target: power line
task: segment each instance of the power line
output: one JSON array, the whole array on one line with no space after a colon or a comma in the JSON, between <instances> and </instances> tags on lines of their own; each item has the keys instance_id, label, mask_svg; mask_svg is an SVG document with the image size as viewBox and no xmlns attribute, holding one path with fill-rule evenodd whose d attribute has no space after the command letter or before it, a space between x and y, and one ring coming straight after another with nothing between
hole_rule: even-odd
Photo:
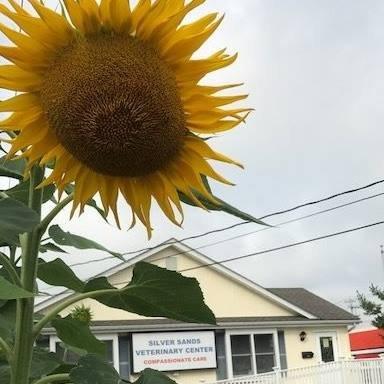
<instances>
[{"instance_id":1,"label":"power line","mask_svg":"<svg viewBox=\"0 0 384 384\"><path fill-rule=\"evenodd\" d=\"M280 215L294 211L298 209L317 204L348 194L354 193L362 190L370 188L379 184L384 183L384 179L382 179L371 183L367 185L360 187L348 190L335 194L326 197L321 199L312 201L295 206L287 209L274 212L263 216L258 219L263 220L275 216ZM251 221L241 221L243 222L236 223L232 225L212 230L201 233L197 235L194 235L182 238L178 240L170 240L161 244L165 244L170 245L207 236L212 234L217 233L236 228L237 227L254 223ZM143 252L149 251L157 248L160 244L152 247L147 247L136 250L123 253L124 256L134 255ZM111 256L103 258L93 261L94 262L99 262L115 258L114 256ZM84 265L84 263L77 263L70 266L75 266Z\"/></svg>"},{"instance_id":2,"label":"power line","mask_svg":"<svg viewBox=\"0 0 384 384\"><path fill-rule=\"evenodd\" d=\"M211 243L210 243L194 248L195 251L217 245L230 241L253 234L285 225L296 222L322 214L326 213L342 208L349 206L365 201L378 197L383 196L384 192L382 192L346 203L333 207L322 210L290 220L278 223L275 227L266 227L253 231L238 235L228 238ZM69 265L70 267L83 265L87 265L96 262L103 261L112 257L108 257L102 259L86 261L73 264ZM153 260L153 262L163 260L167 258L184 254L188 253L190 251L183 251L174 253L165 257L158 258ZM50 290L57 289L57 287L49 287L45 290ZM119 283L121 284L125 282ZM46 294L46 292L43 293Z\"/></svg>"},{"instance_id":3,"label":"power line","mask_svg":"<svg viewBox=\"0 0 384 384\"><path fill-rule=\"evenodd\" d=\"M219 261L205 264L200 266L188 268L178 272L184 272L198 269L220 264L224 264L230 262L247 258L264 254L271 253L277 251L294 247L317 241L326 239L361 230L384 224L384 220L377 222L373 223L362 226L349 229L321 236L298 242L293 243L286 245L269 249L248 254L227 259L223 261Z\"/></svg>"},{"instance_id":4,"label":"power line","mask_svg":"<svg viewBox=\"0 0 384 384\"><path fill-rule=\"evenodd\" d=\"M384 191L383 193L376 194L347 203L342 204L337 206L326 209L309 214L293 219L287 221L281 222L272 227L266 227L256 230L221 240L198 247L193 248L194 250L198 250L212 246L217 245L253 234L272 229L313 217L339 209L345 207L356 204L360 202L372 199L384 195ZM152 260L154 262L163 260L169 257L175 256L188 253L188 251L179 252L168 256Z\"/></svg>"},{"instance_id":5,"label":"power line","mask_svg":"<svg viewBox=\"0 0 384 384\"><path fill-rule=\"evenodd\" d=\"M280 215L294 211L298 209L317 204L348 194L354 193L375 186L384 182L384 179L382 179L361 187L356 188L337 193L321 199L312 201L298 205L294 206L294 207L279 211L274 212L263 216L258 219L263 220L275 216ZM171 241L166 244L176 243L194 239L199 238L211 234L224 231L225 230L235 228L235 227L252 223L251 221L245 221L230 226L202 233L202 234L186 237L176 241Z\"/></svg>"},{"instance_id":6,"label":"power line","mask_svg":"<svg viewBox=\"0 0 384 384\"><path fill-rule=\"evenodd\" d=\"M329 212L352 205L375 198L384 195L384 192L366 197L346 203L333 207L319 211L303 216L290 220L278 223L273 227L266 227L256 230L235 236L194 248L196 250L207 248L213 246L244 237L260 232L284 225L288 224L309 218L325 213ZM73 267L109 260L117 258L111 256L100 258L100 259L81 262L75 263L68 266ZM163 243L163 244L170 245L183 242L186 238L176 241L172 241ZM167 257L178 256L187 252L179 252L168 256ZM166 257L153 260L154 261L158 261L163 259ZM157 247L148 248L147 250L151 250L157 248ZM143 250L146 251L146 249Z\"/></svg>"},{"instance_id":7,"label":"power line","mask_svg":"<svg viewBox=\"0 0 384 384\"><path fill-rule=\"evenodd\" d=\"M377 222L336 232L332 233L293 243L260 251L258 251L235 257L228 259L220 261L214 261L210 263L206 263L199 266L188 268L178 271L179 273L200 269L205 268L216 265L222 265L231 262L265 254L271 253L282 250L287 249L314 242L322 240L339 236L361 230L371 228L380 225L384 224L384 220ZM129 281L122 281L114 283L116 285L122 284L129 283ZM50 296L56 296L55 294Z\"/></svg>"}]
</instances>

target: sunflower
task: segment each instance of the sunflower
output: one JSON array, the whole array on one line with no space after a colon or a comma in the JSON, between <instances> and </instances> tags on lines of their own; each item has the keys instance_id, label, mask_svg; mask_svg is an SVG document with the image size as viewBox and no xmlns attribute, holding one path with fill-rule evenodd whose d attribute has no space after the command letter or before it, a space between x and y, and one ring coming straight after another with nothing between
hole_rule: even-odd
<instances>
[{"instance_id":1,"label":"sunflower","mask_svg":"<svg viewBox=\"0 0 384 384\"><path fill-rule=\"evenodd\" d=\"M206 140L206 136L229 130L242 123L251 109L231 107L232 103L245 99L246 95L223 95L221 91L241 84L214 86L201 84L201 80L209 73L228 66L236 60L236 55L227 55L223 49L208 57L196 59L193 55L218 27L223 18L215 12L187 24L182 22L189 13L205 0L141 0L133 7L125 0L64 0L63 12L57 13L37 0L29 0L32 7L30 13L13 0L9 0L10 7L0 4L0 12L18 27L19 32L0 23L0 31L12 42L13 46L0 46L0 55L11 63L0 67L0 87L18 92L16 96L0 102L0 112L11 112L8 118L0 122L0 129L17 132L8 156L20 155L26 158L29 168L33 165L53 164L53 169L41 186L55 183L60 193L71 182L75 186L73 210L79 207L81 213L87 201L98 193L106 212L112 211L118 223L117 201L120 194L132 209L132 225L138 218L151 233L150 217L151 203L154 199L168 218L177 225L184 218L178 192L183 193L197 205L203 206L196 197L196 192L210 200L214 199L202 178L208 177L224 183L231 184L211 168L210 160L236 164L233 160L211 149Z\"/></svg>"}]
</instances>

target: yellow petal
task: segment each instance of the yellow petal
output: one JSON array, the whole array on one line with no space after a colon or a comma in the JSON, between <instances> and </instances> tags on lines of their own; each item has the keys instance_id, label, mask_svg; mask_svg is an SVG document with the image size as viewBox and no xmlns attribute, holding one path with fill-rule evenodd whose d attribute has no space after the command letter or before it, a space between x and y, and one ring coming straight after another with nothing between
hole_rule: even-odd
<instances>
[{"instance_id":1,"label":"yellow petal","mask_svg":"<svg viewBox=\"0 0 384 384\"><path fill-rule=\"evenodd\" d=\"M15 31L0 23L0 31L11 41L16 45L23 51L24 51L36 60L40 60L45 59L46 61L49 54L47 48L42 45L28 36L24 34Z\"/></svg>"},{"instance_id":2,"label":"yellow petal","mask_svg":"<svg viewBox=\"0 0 384 384\"><path fill-rule=\"evenodd\" d=\"M148 38L156 27L163 22L162 14L164 13L167 7L167 0L157 0L152 6L145 18L141 19L136 28L136 35L142 39L145 40Z\"/></svg>"},{"instance_id":3,"label":"yellow petal","mask_svg":"<svg viewBox=\"0 0 384 384\"><path fill-rule=\"evenodd\" d=\"M199 169L200 173L216 180L225 184L232 185L234 184L230 182L220 175L211 167L209 163L196 153L186 148L184 148L183 155L188 162L193 168L198 169Z\"/></svg>"},{"instance_id":4,"label":"yellow petal","mask_svg":"<svg viewBox=\"0 0 384 384\"><path fill-rule=\"evenodd\" d=\"M14 13L4 6L5 5L0 4L0 12L2 13L14 22L25 32L31 37L39 42L43 45L50 48L56 48L58 44L55 34L49 29L41 19L27 16L23 14Z\"/></svg>"},{"instance_id":5,"label":"yellow petal","mask_svg":"<svg viewBox=\"0 0 384 384\"><path fill-rule=\"evenodd\" d=\"M192 131L197 133L206 134L210 134L222 132L230 130L234 128L240 124L245 118L244 116L244 119L240 121L238 120L221 120L214 123L209 124L199 123L188 123L188 128Z\"/></svg>"},{"instance_id":6,"label":"yellow petal","mask_svg":"<svg viewBox=\"0 0 384 384\"><path fill-rule=\"evenodd\" d=\"M82 10L83 16L83 22L84 28L86 33L92 34L98 32L101 26L101 21L99 15L99 8L95 0L78 0L79 5Z\"/></svg>"},{"instance_id":7,"label":"yellow petal","mask_svg":"<svg viewBox=\"0 0 384 384\"><path fill-rule=\"evenodd\" d=\"M152 228L151 229L150 218L151 200L151 194L146 183L142 179L136 178L134 187L136 192L140 198L140 216L137 212L138 218L142 217L141 221L145 226L147 230L148 238L151 238L151 234Z\"/></svg>"},{"instance_id":8,"label":"yellow petal","mask_svg":"<svg viewBox=\"0 0 384 384\"><path fill-rule=\"evenodd\" d=\"M34 163L42 158L44 154L45 154L57 145L58 143L55 136L48 130L47 134L37 143L30 147L27 151L22 154L22 156L27 158L29 162L33 164Z\"/></svg>"},{"instance_id":9,"label":"yellow petal","mask_svg":"<svg viewBox=\"0 0 384 384\"><path fill-rule=\"evenodd\" d=\"M209 109L227 105L242 100L246 99L249 95L225 96L206 96L202 94L195 94L187 99L183 99L184 103L184 109L188 112L199 110Z\"/></svg>"},{"instance_id":10,"label":"yellow petal","mask_svg":"<svg viewBox=\"0 0 384 384\"><path fill-rule=\"evenodd\" d=\"M28 0L32 5L41 18L45 21L49 29L55 33L57 39L61 39L60 40L62 44L68 44L73 36L73 30L65 18L59 14L48 8L42 5L39 1L35 0Z\"/></svg>"},{"instance_id":11,"label":"yellow petal","mask_svg":"<svg viewBox=\"0 0 384 384\"><path fill-rule=\"evenodd\" d=\"M110 14L113 27L115 31L119 33L123 31L127 33L131 32L132 28L132 18L131 11L129 3L129 0L116 0L111 3L110 10Z\"/></svg>"},{"instance_id":12,"label":"yellow petal","mask_svg":"<svg viewBox=\"0 0 384 384\"><path fill-rule=\"evenodd\" d=\"M65 148L60 144L58 144L50 150L45 153L40 162L41 165L47 164L48 163L56 158L59 158L63 156L66 152Z\"/></svg>"},{"instance_id":13,"label":"yellow petal","mask_svg":"<svg viewBox=\"0 0 384 384\"><path fill-rule=\"evenodd\" d=\"M48 60L40 61L36 61L34 57L22 50L16 47L0 46L0 56L11 62L20 68L27 71L34 72L38 73L44 70L50 64Z\"/></svg>"},{"instance_id":14,"label":"yellow petal","mask_svg":"<svg viewBox=\"0 0 384 384\"><path fill-rule=\"evenodd\" d=\"M217 108L214 108L210 110L203 110L191 113L187 118L187 124L213 124L225 118L230 117L241 122L244 118L241 113L249 112L251 109L247 108L242 108L230 110L221 109Z\"/></svg>"},{"instance_id":15,"label":"yellow petal","mask_svg":"<svg viewBox=\"0 0 384 384\"><path fill-rule=\"evenodd\" d=\"M45 120L42 119L32 123L25 127L17 136L12 142L12 146L9 152L9 156L13 156L17 152L22 149L34 144L40 141L47 134L49 127L45 124Z\"/></svg>"},{"instance_id":16,"label":"yellow petal","mask_svg":"<svg viewBox=\"0 0 384 384\"><path fill-rule=\"evenodd\" d=\"M167 176L172 183L176 188L176 189L184 194L193 201L195 205L207 211L207 209L196 197L193 193L190 186L184 178L180 169L174 163L170 163L164 172L166 172Z\"/></svg>"},{"instance_id":17,"label":"yellow petal","mask_svg":"<svg viewBox=\"0 0 384 384\"><path fill-rule=\"evenodd\" d=\"M28 93L20 94L15 96L11 98L0 102L0 112L13 112L22 111L39 105L39 101L38 97L34 94Z\"/></svg>"},{"instance_id":18,"label":"yellow petal","mask_svg":"<svg viewBox=\"0 0 384 384\"><path fill-rule=\"evenodd\" d=\"M155 173L145 178L147 183L152 194L157 202L159 206L165 214L174 224L179 225L179 223L176 218L168 197L168 191L165 186L162 179Z\"/></svg>"},{"instance_id":19,"label":"yellow petal","mask_svg":"<svg viewBox=\"0 0 384 384\"><path fill-rule=\"evenodd\" d=\"M137 26L146 15L150 9L151 7L151 0L139 0L135 8L133 9L132 14L132 21L133 29L136 30Z\"/></svg>"},{"instance_id":20,"label":"yellow petal","mask_svg":"<svg viewBox=\"0 0 384 384\"><path fill-rule=\"evenodd\" d=\"M101 21L104 26L108 28L111 28L112 24L111 11L111 6L112 0L101 0L99 9L99 13Z\"/></svg>"},{"instance_id":21,"label":"yellow petal","mask_svg":"<svg viewBox=\"0 0 384 384\"><path fill-rule=\"evenodd\" d=\"M192 136L188 136L185 143L185 146L197 153L201 156L207 159L210 159L228 163L230 164L234 164L242 168L244 167L241 164L226 156L213 150L205 141L197 137Z\"/></svg>"},{"instance_id":22,"label":"yellow petal","mask_svg":"<svg viewBox=\"0 0 384 384\"><path fill-rule=\"evenodd\" d=\"M25 8L24 8L20 5L14 0L8 0L11 5L14 9L16 11L21 14L25 16L30 16L30 15L26 10Z\"/></svg>"},{"instance_id":23,"label":"yellow petal","mask_svg":"<svg viewBox=\"0 0 384 384\"><path fill-rule=\"evenodd\" d=\"M83 12L80 6L76 1L72 0L63 0L66 8L67 10L72 23L78 30L85 33L86 29L84 21L84 17Z\"/></svg>"},{"instance_id":24,"label":"yellow petal","mask_svg":"<svg viewBox=\"0 0 384 384\"><path fill-rule=\"evenodd\" d=\"M166 46L162 51L163 56L165 57L167 61L172 62L178 61L182 59L191 57L193 53L199 49L202 45L214 32L218 27L224 18L222 17L214 22L201 32L190 35L189 31L185 28L180 34L181 35L178 39L178 41L171 45ZM205 18L209 21L217 15L209 15Z\"/></svg>"},{"instance_id":25,"label":"yellow petal","mask_svg":"<svg viewBox=\"0 0 384 384\"><path fill-rule=\"evenodd\" d=\"M242 83L238 83L236 84L230 84L219 86L198 85L188 86L188 85L180 87L180 91L182 100L184 101L191 97L195 95L213 95L224 90L241 86L244 84Z\"/></svg>"},{"instance_id":26,"label":"yellow petal","mask_svg":"<svg viewBox=\"0 0 384 384\"><path fill-rule=\"evenodd\" d=\"M191 60L179 66L176 70L176 78L177 82L181 84L181 87L183 82L193 82L197 84L203 77L209 73L228 66L235 62L237 58L237 54L229 57L223 58L216 58L214 57L206 59L198 60Z\"/></svg>"},{"instance_id":27,"label":"yellow petal","mask_svg":"<svg viewBox=\"0 0 384 384\"><path fill-rule=\"evenodd\" d=\"M23 130L26 126L35 121L41 118L43 112L39 105L31 108L21 111L14 112L13 114L6 119L0 122L0 126L2 130L6 130L8 127L11 130Z\"/></svg>"},{"instance_id":28,"label":"yellow petal","mask_svg":"<svg viewBox=\"0 0 384 384\"><path fill-rule=\"evenodd\" d=\"M0 67L0 87L3 88L23 92L30 92L39 91L41 84L41 77L34 73L28 72L17 67L13 65L4 65Z\"/></svg>"},{"instance_id":29,"label":"yellow petal","mask_svg":"<svg viewBox=\"0 0 384 384\"><path fill-rule=\"evenodd\" d=\"M123 184L119 187L124 197L127 202L132 208L133 216L132 225L135 221L135 216L137 216L147 229L150 237L151 228L149 223L142 208L142 201L141 203L142 198L148 201L148 195L146 195L141 187L141 185L137 186L137 183L135 179L126 178ZM146 207L148 207L148 203L145 203Z\"/></svg>"},{"instance_id":30,"label":"yellow petal","mask_svg":"<svg viewBox=\"0 0 384 384\"><path fill-rule=\"evenodd\" d=\"M172 183L168 178L168 176L166 172L158 171L158 175L161 179L163 181L165 190L167 195L172 202L178 210L180 215L181 215L181 223L184 219L184 216L179 196L175 187Z\"/></svg>"},{"instance_id":31,"label":"yellow petal","mask_svg":"<svg viewBox=\"0 0 384 384\"><path fill-rule=\"evenodd\" d=\"M154 38L154 40L159 47L163 47L168 41L174 38L175 32L180 24L189 12L193 11L192 10L205 2L205 0L193 0L184 6L184 0L175 0L174 2L168 1L173 7L176 12L172 14L174 12L170 12L169 20L161 24L153 31L152 35Z\"/></svg>"}]
</instances>

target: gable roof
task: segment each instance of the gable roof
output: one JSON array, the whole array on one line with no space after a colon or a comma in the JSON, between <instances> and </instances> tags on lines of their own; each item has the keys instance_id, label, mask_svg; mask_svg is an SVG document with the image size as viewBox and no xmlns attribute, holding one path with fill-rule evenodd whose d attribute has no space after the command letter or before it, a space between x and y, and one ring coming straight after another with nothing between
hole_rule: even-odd
<instances>
[{"instance_id":1,"label":"gable roof","mask_svg":"<svg viewBox=\"0 0 384 384\"><path fill-rule=\"evenodd\" d=\"M329 320L326 315L333 313L329 308L334 307L334 313L337 309L349 315L343 316L339 311L336 320L358 320L354 316L321 298L303 289L308 294L305 298L303 292L294 294L294 289L275 288L267 289L246 278L222 264L215 264L216 261L206 256L175 239L170 239L165 242L109 269L95 276L95 277L104 276L109 277L132 266L136 263L150 258L156 254L168 248L172 248L176 251L167 257L184 254L201 264L205 265L230 279L246 287L257 294L282 307L308 320ZM73 294L72 290L66 290L50 298L39 303L35 307L35 311L38 312L51 305ZM317 306L310 305L308 295L318 298L317 302ZM322 312L318 309L323 308Z\"/></svg>"},{"instance_id":2,"label":"gable roof","mask_svg":"<svg viewBox=\"0 0 384 384\"><path fill-rule=\"evenodd\" d=\"M319 319L326 320L358 320L359 318L341 308L303 288L269 288L268 290L278 296L290 302L294 303L300 307L313 314Z\"/></svg>"}]
</instances>

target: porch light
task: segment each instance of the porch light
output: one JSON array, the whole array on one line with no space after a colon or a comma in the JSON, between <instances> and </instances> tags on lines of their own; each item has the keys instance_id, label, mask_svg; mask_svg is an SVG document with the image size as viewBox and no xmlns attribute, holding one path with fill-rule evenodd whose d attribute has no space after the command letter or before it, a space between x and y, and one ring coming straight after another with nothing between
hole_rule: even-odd
<instances>
[{"instance_id":1,"label":"porch light","mask_svg":"<svg viewBox=\"0 0 384 384\"><path fill-rule=\"evenodd\" d=\"M299 335L300 339L302 342L305 341L307 335L305 331L302 331Z\"/></svg>"}]
</instances>

